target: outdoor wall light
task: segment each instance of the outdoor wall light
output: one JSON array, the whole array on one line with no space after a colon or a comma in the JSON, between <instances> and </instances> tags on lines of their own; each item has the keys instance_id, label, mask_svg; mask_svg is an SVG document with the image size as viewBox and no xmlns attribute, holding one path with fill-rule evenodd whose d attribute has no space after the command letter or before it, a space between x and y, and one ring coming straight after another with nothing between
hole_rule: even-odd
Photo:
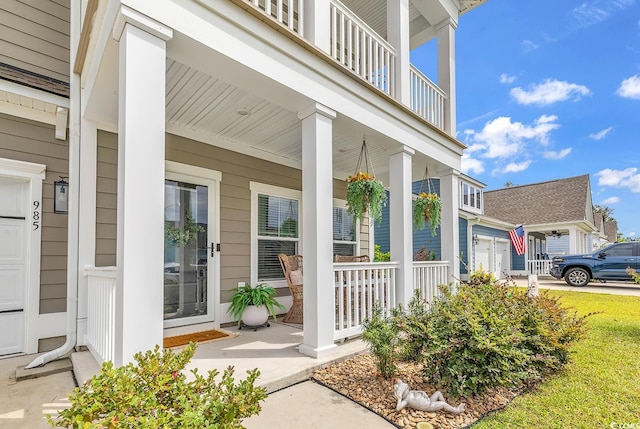
<instances>
[{"instance_id":1,"label":"outdoor wall light","mask_svg":"<svg viewBox=\"0 0 640 429\"><path fill-rule=\"evenodd\" d=\"M54 213L67 214L68 212L68 191L69 183L64 180L69 177L60 176L61 181L54 181Z\"/></svg>"},{"instance_id":2,"label":"outdoor wall light","mask_svg":"<svg viewBox=\"0 0 640 429\"><path fill-rule=\"evenodd\" d=\"M478 245L479 243L479 238L477 234L475 234L472 236L473 242L474 245Z\"/></svg>"}]
</instances>

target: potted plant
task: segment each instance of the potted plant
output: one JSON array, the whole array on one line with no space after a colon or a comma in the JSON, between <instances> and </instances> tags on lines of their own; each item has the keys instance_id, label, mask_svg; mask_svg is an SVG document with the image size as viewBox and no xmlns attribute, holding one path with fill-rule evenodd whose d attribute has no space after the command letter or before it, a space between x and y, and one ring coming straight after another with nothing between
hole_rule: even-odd
<instances>
[{"instance_id":1,"label":"potted plant","mask_svg":"<svg viewBox=\"0 0 640 429\"><path fill-rule=\"evenodd\" d=\"M427 193L421 192L414 202L413 211L413 221L415 228L422 230L427 222L430 226L431 234L435 237L437 228L440 223L442 204L439 196L435 193Z\"/></svg>"},{"instance_id":2,"label":"potted plant","mask_svg":"<svg viewBox=\"0 0 640 429\"><path fill-rule=\"evenodd\" d=\"M366 213L369 212L370 222L380 221L381 217L382 206L387 201L386 193L382 182L378 180L371 174L360 171L353 176L347 177L347 212L355 217L354 218L362 222Z\"/></svg>"},{"instance_id":3,"label":"potted plant","mask_svg":"<svg viewBox=\"0 0 640 429\"><path fill-rule=\"evenodd\" d=\"M253 287L246 282L244 286L240 286L234 290L228 310L227 310L239 324L240 330L243 326L256 327L266 325L270 314L276 320L275 308L285 309L286 308L275 299L276 294L276 290L266 283L261 283Z\"/></svg>"}]
</instances>

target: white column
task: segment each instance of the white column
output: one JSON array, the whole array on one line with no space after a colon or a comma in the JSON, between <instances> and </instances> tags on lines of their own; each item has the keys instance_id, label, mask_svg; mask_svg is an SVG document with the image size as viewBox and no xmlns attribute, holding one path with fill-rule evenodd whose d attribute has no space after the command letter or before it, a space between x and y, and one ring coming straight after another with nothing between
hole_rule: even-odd
<instances>
[{"instance_id":1,"label":"white column","mask_svg":"<svg viewBox=\"0 0 640 429\"><path fill-rule=\"evenodd\" d=\"M396 59L394 71L395 79L395 98L403 104L409 107L411 102L410 85L410 54L409 11L409 0L387 0L387 40L396 50Z\"/></svg>"},{"instance_id":2,"label":"white column","mask_svg":"<svg viewBox=\"0 0 640 429\"><path fill-rule=\"evenodd\" d=\"M302 122L302 254L304 258L304 322L303 341L299 349L301 353L317 358L331 354L337 346L334 343L334 301L332 208L333 203L332 150L332 120L337 116L334 111L317 103L297 113Z\"/></svg>"},{"instance_id":3,"label":"white column","mask_svg":"<svg viewBox=\"0 0 640 429\"><path fill-rule=\"evenodd\" d=\"M172 30L134 11L123 6L114 28L114 37L119 43L118 193L116 321L116 342L114 364L118 366L131 362L136 352L152 349L157 344L162 344L163 332L163 307L164 193L165 159L165 91L166 41L172 37Z\"/></svg>"},{"instance_id":4,"label":"white column","mask_svg":"<svg viewBox=\"0 0 640 429\"><path fill-rule=\"evenodd\" d=\"M391 260L399 262L399 271L396 277L396 304L401 303L406 306L409 302L413 294L413 240L412 217L412 157L415 153L413 149L403 145L400 151L390 156L389 161L389 182L390 186L389 193L390 199L389 203L390 221L390 242Z\"/></svg>"},{"instance_id":5,"label":"white column","mask_svg":"<svg viewBox=\"0 0 640 429\"><path fill-rule=\"evenodd\" d=\"M445 131L454 137L456 134L456 95L455 50L455 30L458 24L451 19L442 22L437 29L438 53L438 85L447 95L445 110Z\"/></svg>"},{"instance_id":6,"label":"white column","mask_svg":"<svg viewBox=\"0 0 640 429\"><path fill-rule=\"evenodd\" d=\"M305 0L303 13L304 21L304 37L311 42L317 47L329 55L331 51L330 44L331 25L330 10L330 0Z\"/></svg>"},{"instance_id":7,"label":"white column","mask_svg":"<svg viewBox=\"0 0 640 429\"><path fill-rule=\"evenodd\" d=\"M78 304L77 327L78 331L77 342L80 346L86 344L85 337L87 330L88 281L84 273L84 266L95 266L96 236L96 193L97 171L97 128L95 123L81 118L80 152L79 209L82 215L79 217L78 256L77 274L78 278Z\"/></svg>"},{"instance_id":8,"label":"white column","mask_svg":"<svg viewBox=\"0 0 640 429\"><path fill-rule=\"evenodd\" d=\"M459 244L459 220L458 216L459 198L459 178L460 172L453 169L440 173L440 195L442 202L441 225L441 254L442 260L449 261L449 281L457 282L460 277Z\"/></svg>"},{"instance_id":9,"label":"white column","mask_svg":"<svg viewBox=\"0 0 640 429\"><path fill-rule=\"evenodd\" d=\"M578 232L576 228L575 227L571 227L570 229L569 227L569 254L576 254L580 253L580 251L578 241Z\"/></svg>"}]
</instances>

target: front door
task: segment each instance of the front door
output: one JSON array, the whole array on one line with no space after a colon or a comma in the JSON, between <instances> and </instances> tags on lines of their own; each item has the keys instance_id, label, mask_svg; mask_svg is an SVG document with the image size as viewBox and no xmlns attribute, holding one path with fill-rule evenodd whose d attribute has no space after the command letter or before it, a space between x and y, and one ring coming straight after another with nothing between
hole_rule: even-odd
<instances>
[{"instance_id":1,"label":"front door","mask_svg":"<svg viewBox=\"0 0 640 429\"><path fill-rule=\"evenodd\" d=\"M27 198L28 182L23 180L0 177L0 355L23 352L25 296L27 277L27 248L28 238L27 221L29 208Z\"/></svg>"},{"instance_id":2,"label":"front door","mask_svg":"<svg viewBox=\"0 0 640 429\"><path fill-rule=\"evenodd\" d=\"M216 302L216 271L214 261L216 253L216 181L209 178L192 176L168 171L166 174L164 214L165 223L164 276L164 328L214 321L216 316L215 312Z\"/></svg>"}]
</instances>

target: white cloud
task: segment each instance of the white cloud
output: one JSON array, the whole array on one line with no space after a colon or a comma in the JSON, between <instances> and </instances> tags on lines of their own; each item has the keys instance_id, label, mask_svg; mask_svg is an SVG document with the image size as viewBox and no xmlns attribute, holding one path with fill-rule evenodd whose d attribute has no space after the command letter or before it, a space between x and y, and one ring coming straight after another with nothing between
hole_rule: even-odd
<instances>
[{"instance_id":1,"label":"white cloud","mask_svg":"<svg viewBox=\"0 0 640 429\"><path fill-rule=\"evenodd\" d=\"M468 135L474 144L470 146L470 152L478 152L482 151L481 156L487 158L508 158L518 154L529 141L537 142L543 145L548 145L551 131L561 127L556 122L558 117L549 115L543 115L531 125L526 125L520 122L512 122L511 118L507 117L499 117L491 121L487 122L482 130Z\"/></svg>"},{"instance_id":2,"label":"white cloud","mask_svg":"<svg viewBox=\"0 0 640 429\"><path fill-rule=\"evenodd\" d=\"M518 87L511 89L510 93L515 100L520 104L527 105L534 104L540 106L550 105L557 102L570 100L575 101L579 100L584 96L590 95L591 91L585 86L553 79L546 79L542 84L532 85L528 91Z\"/></svg>"},{"instance_id":3,"label":"white cloud","mask_svg":"<svg viewBox=\"0 0 640 429\"><path fill-rule=\"evenodd\" d=\"M613 129L613 127L609 127L607 128L602 130L598 132L589 134L589 138L596 140L601 140L607 136Z\"/></svg>"},{"instance_id":4,"label":"white cloud","mask_svg":"<svg viewBox=\"0 0 640 429\"><path fill-rule=\"evenodd\" d=\"M544 158L552 160L559 160L565 158L572 150L572 148L566 148L559 151L545 151L543 154Z\"/></svg>"},{"instance_id":5,"label":"white cloud","mask_svg":"<svg viewBox=\"0 0 640 429\"><path fill-rule=\"evenodd\" d=\"M494 175L506 173L515 173L523 171L527 169L532 161L528 160L518 163L512 162L501 168L497 168L492 171L493 176Z\"/></svg>"},{"instance_id":6,"label":"white cloud","mask_svg":"<svg viewBox=\"0 0 640 429\"><path fill-rule=\"evenodd\" d=\"M640 99L640 75L635 75L622 81L619 88L617 89L616 94L624 98Z\"/></svg>"},{"instance_id":7,"label":"white cloud","mask_svg":"<svg viewBox=\"0 0 640 429\"><path fill-rule=\"evenodd\" d=\"M595 0L591 1L585 1L571 11L571 15L576 21L580 27L587 27L604 21L617 12L626 9L634 4L636 0Z\"/></svg>"},{"instance_id":8,"label":"white cloud","mask_svg":"<svg viewBox=\"0 0 640 429\"><path fill-rule=\"evenodd\" d=\"M463 173L467 174L471 173L476 174L480 174L484 172L484 168L483 164L480 160L472 158L466 153L462 155L461 165L461 169Z\"/></svg>"},{"instance_id":9,"label":"white cloud","mask_svg":"<svg viewBox=\"0 0 640 429\"><path fill-rule=\"evenodd\" d=\"M601 202L601 205L607 205L616 204L620 202L620 198L615 196L614 196L606 199Z\"/></svg>"},{"instance_id":10,"label":"white cloud","mask_svg":"<svg viewBox=\"0 0 640 429\"><path fill-rule=\"evenodd\" d=\"M634 167L623 170L603 169L594 175L599 178L598 180L598 185L603 186L608 186L618 188L628 188L635 193L640 193L640 174L637 173L637 168L632 168Z\"/></svg>"},{"instance_id":11,"label":"white cloud","mask_svg":"<svg viewBox=\"0 0 640 429\"><path fill-rule=\"evenodd\" d=\"M529 40L523 40L521 43L524 52L527 53L535 50L539 48L539 45L538 45L533 42Z\"/></svg>"},{"instance_id":12,"label":"white cloud","mask_svg":"<svg viewBox=\"0 0 640 429\"><path fill-rule=\"evenodd\" d=\"M500 83L505 84L509 84L513 83L516 79L516 77L515 76L511 76L503 73L504 74L501 74L499 79Z\"/></svg>"},{"instance_id":13,"label":"white cloud","mask_svg":"<svg viewBox=\"0 0 640 429\"><path fill-rule=\"evenodd\" d=\"M626 235L629 237L634 237L636 236L636 232L632 231L633 232L630 232Z\"/></svg>"}]
</instances>

